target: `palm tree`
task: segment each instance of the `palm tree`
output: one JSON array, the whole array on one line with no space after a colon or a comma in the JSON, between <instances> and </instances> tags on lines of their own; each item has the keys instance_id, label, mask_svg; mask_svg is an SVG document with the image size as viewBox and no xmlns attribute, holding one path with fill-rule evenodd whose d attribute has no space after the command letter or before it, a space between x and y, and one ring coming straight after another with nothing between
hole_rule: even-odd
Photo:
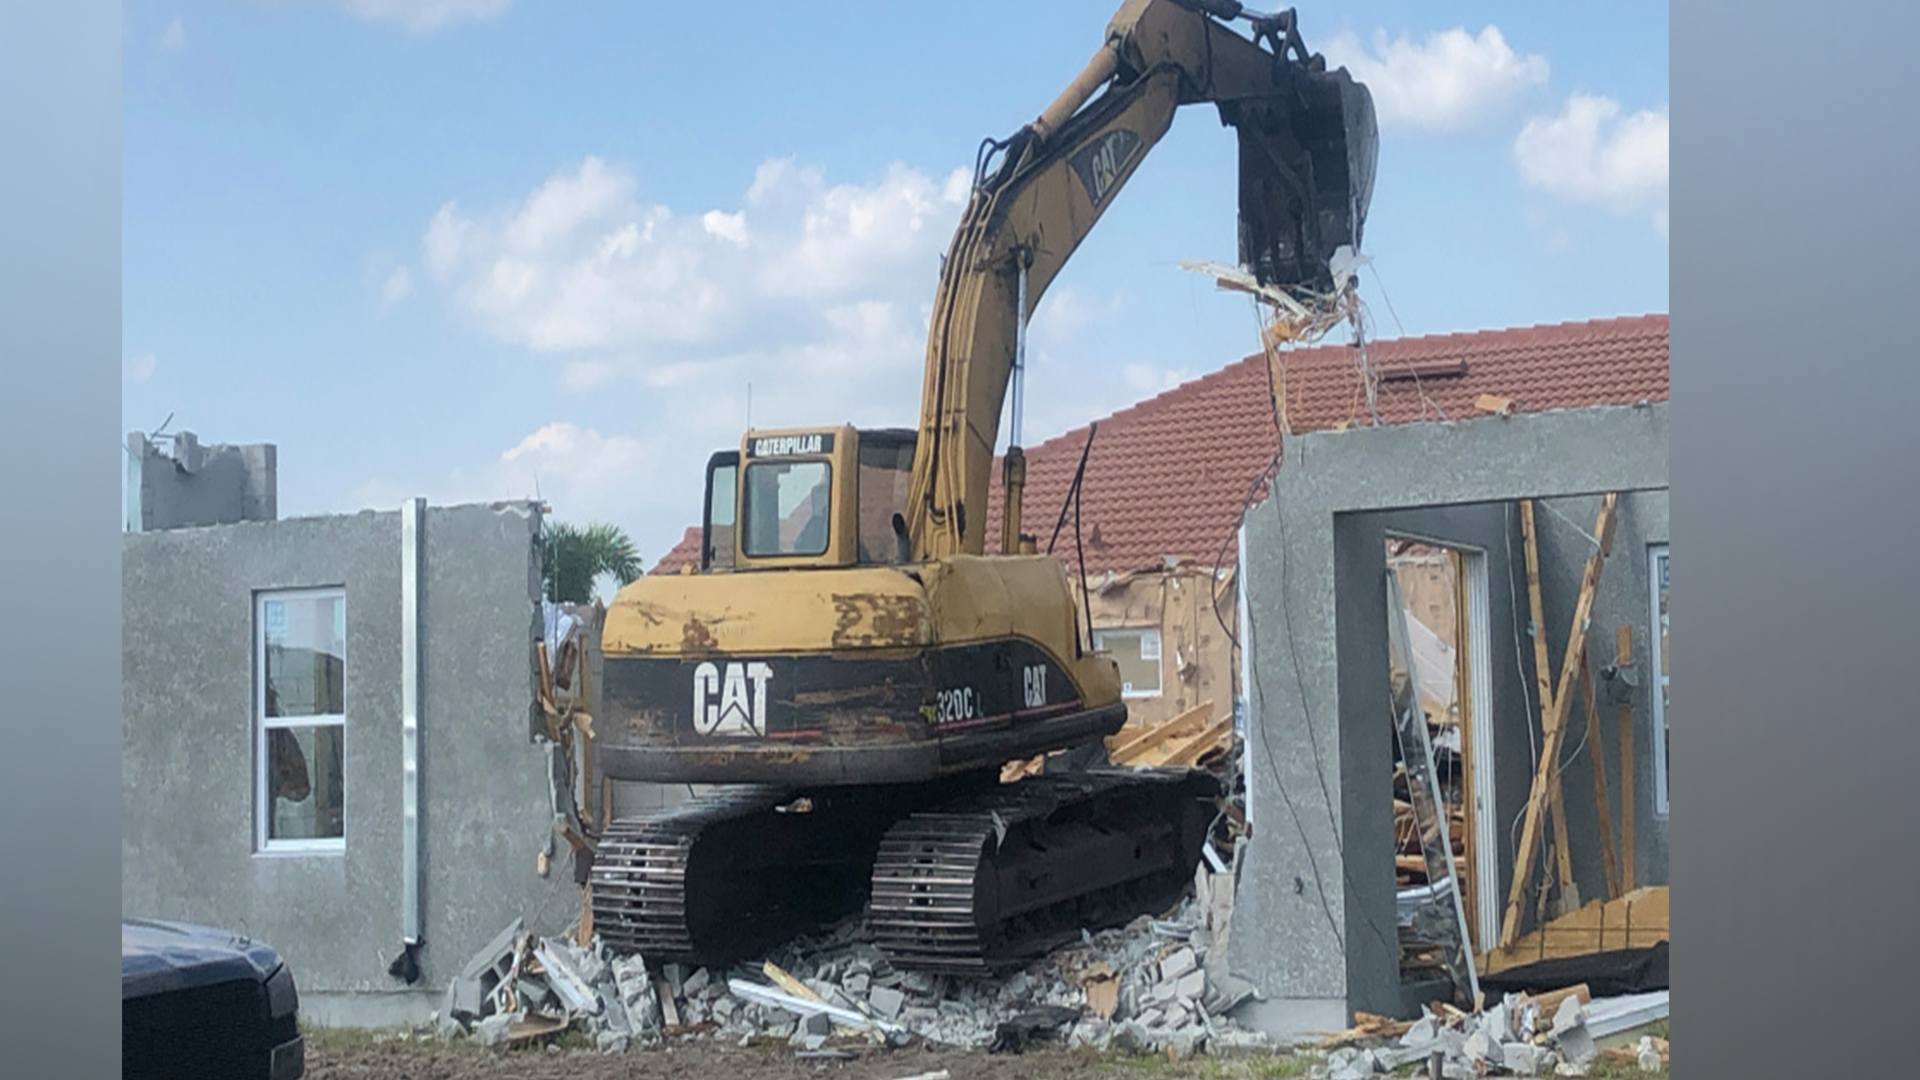
<instances>
[{"instance_id":1,"label":"palm tree","mask_svg":"<svg viewBox=\"0 0 1920 1080\"><path fill-rule=\"evenodd\" d=\"M632 541L618 526L596 523L583 529L567 523L552 523L546 527L542 540L542 569L543 587L549 600L558 603L591 603L593 583L604 574L610 574L623 586L635 580L642 573L640 558Z\"/></svg>"}]
</instances>

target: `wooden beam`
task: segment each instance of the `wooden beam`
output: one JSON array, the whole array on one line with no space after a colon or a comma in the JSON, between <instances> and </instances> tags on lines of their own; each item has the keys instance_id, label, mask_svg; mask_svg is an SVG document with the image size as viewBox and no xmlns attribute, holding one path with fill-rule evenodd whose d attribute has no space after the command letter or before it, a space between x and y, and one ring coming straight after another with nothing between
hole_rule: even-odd
<instances>
[{"instance_id":1,"label":"wooden beam","mask_svg":"<svg viewBox=\"0 0 1920 1080\"><path fill-rule=\"evenodd\" d=\"M1616 857L1612 826L1612 814L1607 783L1604 747L1592 678L1589 665L1583 663L1579 674L1587 721L1587 742L1594 778L1595 800L1608 900L1624 895Z\"/></svg>"},{"instance_id":2,"label":"wooden beam","mask_svg":"<svg viewBox=\"0 0 1920 1080\"><path fill-rule=\"evenodd\" d=\"M1565 716L1573 694L1564 693L1557 696L1543 736L1544 743L1532 785L1506 909L1501 944L1510 944L1518 934L1522 902L1541 844L1539 818L1545 807L1552 779L1557 774ZM1580 586L1559 684L1568 688L1585 658L1584 646L1603 565L1610 550L1618 493L1608 493L1602 500L1595 533L1598 543L1588 560Z\"/></svg>"},{"instance_id":3,"label":"wooden beam","mask_svg":"<svg viewBox=\"0 0 1920 1080\"><path fill-rule=\"evenodd\" d=\"M1536 677L1539 685L1543 739L1557 746L1547 735L1547 728L1555 711L1556 696L1570 693L1571 685L1564 677L1555 688L1545 631L1536 528L1532 500L1521 500L1521 513L1536 664ZM1564 911L1579 907L1573 879L1559 764L1556 754L1550 777L1551 818L1558 876L1559 896ZM1546 889L1542 887L1540 908L1545 911ZM1573 649L1574 641L1569 637L1568 648Z\"/></svg>"},{"instance_id":4,"label":"wooden beam","mask_svg":"<svg viewBox=\"0 0 1920 1080\"><path fill-rule=\"evenodd\" d=\"M1146 755L1144 763L1156 766L1173 767L1190 767L1196 764L1207 752L1219 748L1233 730L1233 719L1231 714L1220 718L1198 733L1184 740L1183 744L1163 756L1157 753Z\"/></svg>"},{"instance_id":5,"label":"wooden beam","mask_svg":"<svg viewBox=\"0 0 1920 1080\"><path fill-rule=\"evenodd\" d=\"M1637 768L1634 743L1634 713L1630 702L1619 706L1618 723L1621 744L1622 830L1622 853L1621 872L1623 893L1634 890L1636 868L1635 849L1635 780ZM1616 666L1623 669L1633 663L1632 629L1628 624L1618 628Z\"/></svg>"},{"instance_id":6,"label":"wooden beam","mask_svg":"<svg viewBox=\"0 0 1920 1080\"><path fill-rule=\"evenodd\" d=\"M1170 738L1205 726L1211 714L1213 703L1209 700L1159 724L1148 727L1122 741L1109 740L1109 758L1117 765L1138 757Z\"/></svg>"}]
</instances>

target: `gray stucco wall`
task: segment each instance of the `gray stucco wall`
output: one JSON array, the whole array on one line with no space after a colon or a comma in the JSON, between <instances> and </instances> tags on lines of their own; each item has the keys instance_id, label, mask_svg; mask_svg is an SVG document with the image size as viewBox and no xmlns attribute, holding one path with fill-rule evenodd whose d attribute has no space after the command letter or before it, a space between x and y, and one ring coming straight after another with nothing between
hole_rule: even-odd
<instances>
[{"instance_id":1,"label":"gray stucco wall","mask_svg":"<svg viewBox=\"0 0 1920 1080\"><path fill-rule=\"evenodd\" d=\"M1288 439L1272 497L1249 513L1244 564L1248 594L1252 726L1246 765L1253 835L1236 902L1236 927L1260 926L1261 933L1232 935L1229 948L1234 972L1253 982L1267 999L1246 1012L1248 1020L1280 1036L1344 1024L1353 1010L1400 1012L1391 861L1391 729L1385 689L1384 533L1387 525L1455 536L1493 552L1490 518L1464 511L1445 517L1382 513L1557 496L1579 498L1611 490L1664 490L1667 482L1667 410L1664 402L1646 406L1587 409L1314 434ZM1503 745L1496 780L1503 813L1515 813L1530 781L1527 757L1515 768L1503 764L1514 751ZM1502 609L1502 584L1493 577L1491 613L1498 625ZM1513 685L1495 664L1496 696ZM1519 726L1508 704L1504 728Z\"/></svg>"},{"instance_id":2,"label":"gray stucco wall","mask_svg":"<svg viewBox=\"0 0 1920 1080\"><path fill-rule=\"evenodd\" d=\"M553 819L546 747L528 738L535 702L532 646L539 629L538 513L519 505L429 508L424 529L421 736L424 933L421 980L410 988L386 972L402 944L401 527L397 511L128 534L123 549L123 912L214 924L258 936L284 951L312 1000L354 991L360 1001L395 992L392 1010L418 1016L434 1007L453 974L513 918L525 916L534 928L556 933L580 910L563 848L546 881L536 873L536 858L549 844ZM337 854L256 854L254 841L253 606L255 590L342 585L346 593L345 851Z\"/></svg>"}]
</instances>

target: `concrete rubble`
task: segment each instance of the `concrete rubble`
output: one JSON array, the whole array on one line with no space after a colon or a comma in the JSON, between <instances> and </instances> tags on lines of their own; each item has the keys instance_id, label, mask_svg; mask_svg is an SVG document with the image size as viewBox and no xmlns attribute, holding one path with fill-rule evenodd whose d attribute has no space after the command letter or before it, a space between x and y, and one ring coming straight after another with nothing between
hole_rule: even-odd
<instances>
[{"instance_id":1,"label":"concrete rubble","mask_svg":"<svg viewBox=\"0 0 1920 1080\"><path fill-rule=\"evenodd\" d=\"M1228 933L1232 875L1200 868L1194 893L1165 918L1140 917L1124 927L1089 934L1018 970L992 978L963 978L894 969L868 937L861 918L785 945L761 960L721 969L668 964L648 966L643 958L614 956L597 940L583 948L568 937L534 938L517 921L471 961L450 986L438 1022L444 1031L472 1033L488 1043L514 1043L569 1029L589 1034L608 1053L672 1040L785 1041L801 1053L824 1054L829 1042L848 1039L895 1047L918 1040L951 1046L1016 1052L1039 1041L1182 1057L1268 1045L1262 1035L1236 1025L1227 1014L1254 992L1226 971L1220 944Z\"/></svg>"},{"instance_id":2,"label":"concrete rubble","mask_svg":"<svg viewBox=\"0 0 1920 1080\"><path fill-rule=\"evenodd\" d=\"M1595 1041L1622 1030L1605 1018L1620 1012L1622 1002L1604 998L1587 1001L1575 994L1563 992L1538 1001L1513 993L1473 1014L1445 1008L1442 1015L1423 1007L1420 1019L1412 1024L1366 1025L1334 1037L1333 1043L1367 1042L1374 1045L1337 1045L1315 1074L1323 1080L1354 1080L1393 1073L1407 1066L1416 1066L1419 1074L1464 1080L1503 1075L1521 1077L1580 1077L1588 1075L1603 1054ZM1645 1072L1664 1064L1660 1053L1637 1053L1636 1061ZM1656 1003L1634 1000L1636 1015L1654 1015ZM1394 1038L1363 1034L1370 1029L1400 1031ZM1649 1036L1640 1040L1643 1048L1654 1046ZM1657 1015L1665 1016L1663 991Z\"/></svg>"}]
</instances>

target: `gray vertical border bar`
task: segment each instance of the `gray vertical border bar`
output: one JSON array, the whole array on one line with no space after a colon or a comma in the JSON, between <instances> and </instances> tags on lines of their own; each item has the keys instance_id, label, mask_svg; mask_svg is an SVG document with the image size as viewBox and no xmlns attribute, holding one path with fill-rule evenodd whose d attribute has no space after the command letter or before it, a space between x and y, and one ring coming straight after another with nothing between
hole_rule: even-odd
<instances>
[{"instance_id":1,"label":"gray vertical border bar","mask_svg":"<svg viewBox=\"0 0 1920 1080\"><path fill-rule=\"evenodd\" d=\"M420 863L421 609L425 499L417 497L407 500L401 514L402 588L402 636L403 878L403 940L409 945L418 945L422 939L423 916Z\"/></svg>"}]
</instances>

